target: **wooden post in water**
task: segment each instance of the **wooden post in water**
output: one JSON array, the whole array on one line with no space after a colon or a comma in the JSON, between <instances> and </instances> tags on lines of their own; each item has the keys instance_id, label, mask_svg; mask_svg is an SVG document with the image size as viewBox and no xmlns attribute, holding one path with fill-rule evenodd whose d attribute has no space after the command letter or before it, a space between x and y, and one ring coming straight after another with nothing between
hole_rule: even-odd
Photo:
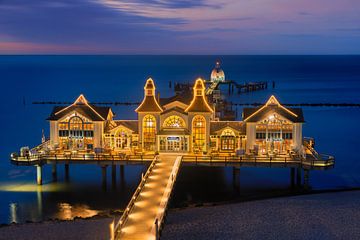
<instances>
[{"instance_id":1,"label":"wooden post in water","mask_svg":"<svg viewBox=\"0 0 360 240\"><path fill-rule=\"evenodd\" d=\"M40 165L36 165L37 173L37 183L38 185L42 185L42 166Z\"/></svg>"},{"instance_id":2,"label":"wooden post in water","mask_svg":"<svg viewBox=\"0 0 360 240\"><path fill-rule=\"evenodd\" d=\"M102 185L104 189L106 189L107 181L107 165L103 165L101 166L102 174Z\"/></svg>"},{"instance_id":3,"label":"wooden post in water","mask_svg":"<svg viewBox=\"0 0 360 240\"><path fill-rule=\"evenodd\" d=\"M304 169L304 188L307 190L311 189L310 188L309 179L310 181L309 177L310 179L309 172L311 172L307 169Z\"/></svg>"},{"instance_id":4,"label":"wooden post in water","mask_svg":"<svg viewBox=\"0 0 360 240\"><path fill-rule=\"evenodd\" d=\"M65 163L65 180L68 181L69 181L69 164L67 163Z\"/></svg>"},{"instance_id":5,"label":"wooden post in water","mask_svg":"<svg viewBox=\"0 0 360 240\"><path fill-rule=\"evenodd\" d=\"M52 175L53 181L57 181L57 165L58 164L54 163L52 165Z\"/></svg>"},{"instance_id":6,"label":"wooden post in water","mask_svg":"<svg viewBox=\"0 0 360 240\"><path fill-rule=\"evenodd\" d=\"M120 165L120 172L119 176L120 174L121 187L122 189L125 185L125 181L124 172L124 165Z\"/></svg>"},{"instance_id":7,"label":"wooden post in water","mask_svg":"<svg viewBox=\"0 0 360 240\"><path fill-rule=\"evenodd\" d=\"M112 184L113 188L116 188L116 165L112 164Z\"/></svg>"},{"instance_id":8,"label":"wooden post in water","mask_svg":"<svg viewBox=\"0 0 360 240\"><path fill-rule=\"evenodd\" d=\"M301 167L298 167L297 170L297 187L301 187L301 178L302 180L301 174L302 176L301 169L302 171Z\"/></svg>"},{"instance_id":9,"label":"wooden post in water","mask_svg":"<svg viewBox=\"0 0 360 240\"><path fill-rule=\"evenodd\" d=\"M240 174L240 167L233 167L233 185L234 189L237 189L235 190L240 191L240 182L239 178Z\"/></svg>"},{"instance_id":10,"label":"wooden post in water","mask_svg":"<svg viewBox=\"0 0 360 240\"><path fill-rule=\"evenodd\" d=\"M293 168L290 168L290 176L291 188L294 188L295 184L295 168L291 167Z\"/></svg>"}]
</instances>

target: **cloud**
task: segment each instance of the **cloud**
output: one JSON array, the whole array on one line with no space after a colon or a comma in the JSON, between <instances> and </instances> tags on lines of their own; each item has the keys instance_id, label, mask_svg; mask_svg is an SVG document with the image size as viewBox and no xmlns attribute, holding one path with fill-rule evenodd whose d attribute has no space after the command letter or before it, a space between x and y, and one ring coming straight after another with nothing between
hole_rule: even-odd
<instances>
[{"instance_id":1,"label":"cloud","mask_svg":"<svg viewBox=\"0 0 360 240\"><path fill-rule=\"evenodd\" d=\"M165 0L61 0L0 0L0 53L44 52L67 53L118 53L122 54L153 53L157 54L168 53L200 54L225 53L268 53L295 52L299 49L309 49L320 52L329 50L323 46L334 46L345 51L352 49L351 53L360 53L360 45L351 43L359 41L357 24L360 20L360 1L354 0L301 0L295 1L279 0ZM316 35L322 41L310 42ZM336 40L327 36L342 36ZM294 46L295 40L298 45L295 50Z\"/></svg>"}]
</instances>

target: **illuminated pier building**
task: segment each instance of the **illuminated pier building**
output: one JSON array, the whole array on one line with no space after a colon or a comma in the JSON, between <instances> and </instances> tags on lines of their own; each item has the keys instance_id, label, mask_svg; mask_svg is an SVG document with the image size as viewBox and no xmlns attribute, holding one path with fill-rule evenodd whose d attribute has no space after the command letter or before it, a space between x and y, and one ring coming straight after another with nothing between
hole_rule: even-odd
<instances>
[{"instance_id":1,"label":"illuminated pier building","mask_svg":"<svg viewBox=\"0 0 360 240\"><path fill-rule=\"evenodd\" d=\"M302 110L286 108L280 104L275 97L271 96L264 106L257 108L244 108L242 121L220 121L215 118L214 110L208 101L205 92L205 85L203 80L197 79L194 85L192 94L178 95L168 98L157 98L155 84L152 79L148 79L144 87L144 96L143 100L136 110L138 117L133 120L126 120L114 119L114 114L110 107L100 107L89 104L83 95L79 96L74 103L66 107L55 107L49 118L50 124L50 142L48 148L52 151L57 151L112 152L122 152L131 154L141 152L168 152L212 154L234 154L238 155L249 154L261 155L266 154L285 154L302 151L302 125L304 121ZM215 76L219 81L224 78L224 74Z\"/></svg>"}]
</instances>

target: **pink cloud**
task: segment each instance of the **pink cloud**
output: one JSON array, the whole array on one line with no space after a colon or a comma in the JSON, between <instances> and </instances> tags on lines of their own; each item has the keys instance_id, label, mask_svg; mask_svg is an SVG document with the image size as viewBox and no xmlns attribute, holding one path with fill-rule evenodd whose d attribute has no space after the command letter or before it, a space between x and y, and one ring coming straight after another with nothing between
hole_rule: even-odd
<instances>
[{"instance_id":1,"label":"pink cloud","mask_svg":"<svg viewBox=\"0 0 360 240\"><path fill-rule=\"evenodd\" d=\"M13 54L22 53L20 54L29 53L27 54L36 53L59 53L70 52L85 53L89 51L90 50L95 50L96 52L96 49L87 47L71 46L65 45L43 44L34 43L28 42L17 42L7 41L5 42L0 42L0 52L4 54Z\"/></svg>"}]
</instances>

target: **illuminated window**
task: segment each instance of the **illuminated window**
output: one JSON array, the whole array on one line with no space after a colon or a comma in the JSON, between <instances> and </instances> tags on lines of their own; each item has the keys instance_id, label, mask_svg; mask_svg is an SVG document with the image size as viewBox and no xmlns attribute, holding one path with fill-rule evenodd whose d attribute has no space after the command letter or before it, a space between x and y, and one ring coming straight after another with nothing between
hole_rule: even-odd
<instances>
[{"instance_id":1,"label":"illuminated window","mask_svg":"<svg viewBox=\"0 0 360 240\"><path fill-rule=\"evenodd\" d=\"M145 150L154 150L154 148L156 140L156 120L154 116L150 115L146 115L143 120L143 141Z\"/></svg>"},{"instance_id":2,"label":"illuminated window","mask_svg":"<svg viewBox=\"0 0 360 240\"><path fill-rule=\"evenodd\" d=\"M123 128L119 128L116 132L114 138L114 144L115 148L123 149L127 147L128 147L130 139L129 133Z\"/></svg>"},{"instance_id":3,"label":"illuminated window","mask_svg":"<svg viewBox=\"0 0 360 240\"><path fill-rule=\"evenodd\" d=\"M231 130L229 129L227 129L223 131L221 135L221 149L224 150L228 151L236 149L235 148L235 133Z\"/></svg>"},{"instance_id":4,"label":"illuminated window","mask_svg":"<svg viewBox=\"0 0 360 240\"><path fill-rule=\"evenodd\" d=\"M60 148L69 149L82 149L86 148L91 150L93 146L94 128L94 124L86 119L76 115L72 115L62 122L58 123L59 131L58 133L60 138L62 139L60 142Z\"/></svg>"},{"instance_id":5,"label":"illuminated window","mask_svg":"<svg viewBox=\"0 0 360 240\"><path fill-rule=\"evenodd\" d=\"M71 118L70 117L69 124L69 129L72 130L83 130L83 121L80 117L76 116L75 116Z\"/></svg>"},{"instance_id":6,"label":"illuminated window","mask_svg":"<svg viewBox=\"0 0 360 240\"><path fill-rule=\"evenodd\" d=\"M181 117L177 116L173 115L175 116L171 116L165 119L163 126L165 127L174 128L183 128L185 127L185 123L183 119Z\"/></svg>"},{"instance_id":7,"label":"illuminated window","mask_svg":"<svg viewBox=\"0 0 360 240\"><path fill-rule=\"evenodd\" d=\"M198 115L194 117L192 125L193 143L194 147L194 151L204 151L206 146L206 121L204 117L199 115Z\"/></svg>"}]
</instances>

